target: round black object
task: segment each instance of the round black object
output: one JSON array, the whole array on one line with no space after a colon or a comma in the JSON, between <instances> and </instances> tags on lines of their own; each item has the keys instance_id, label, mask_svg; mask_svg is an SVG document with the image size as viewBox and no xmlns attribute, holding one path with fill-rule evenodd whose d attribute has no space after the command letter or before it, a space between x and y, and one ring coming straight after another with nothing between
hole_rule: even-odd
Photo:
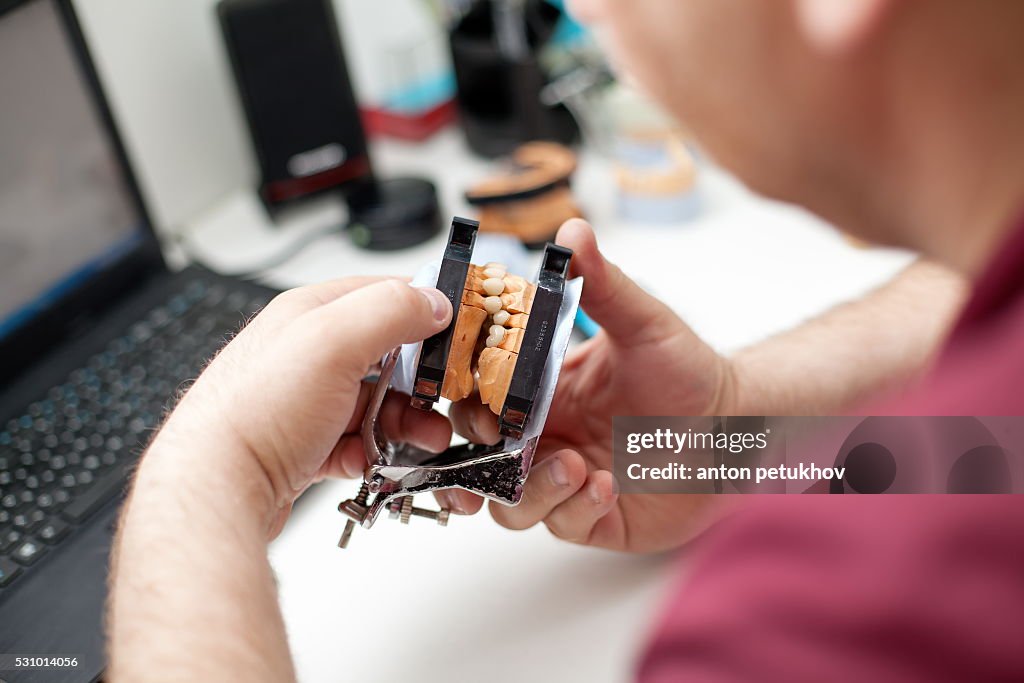
<instances>
[{"instance_id":1,"label":"round black object","mask_svg":"<svg viewBox=\"0 0 1024 683\"><path fill-rule=\"evenodd\" d=\"M372 250L393 250L411 247L422 243L437 235L441 228L441 218L436 187L426 179L409 177L383 180L362 188L348 197L350 220L348 228L351 238L357 246Z\"/></svg>"}]
</instances>

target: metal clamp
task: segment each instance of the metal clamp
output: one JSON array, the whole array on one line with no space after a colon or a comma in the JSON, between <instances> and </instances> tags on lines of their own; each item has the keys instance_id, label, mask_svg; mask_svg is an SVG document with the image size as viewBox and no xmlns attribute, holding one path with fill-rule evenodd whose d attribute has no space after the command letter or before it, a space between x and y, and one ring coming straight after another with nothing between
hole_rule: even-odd
<instances>
[{"instance_id":1,"label":"metal clamp","mask_svg":"<svg viewBox=\"0 0 1024 683\"><path fill-rule=\"evenodd\" d=\"M341 502L338 510L349 518L338 545L343 548L347 546L356 524L369 529L385 509L392 511L397 504L399 516L406 524L412 516L432 518L445 526L449 518L448 510L435 511L412 507L412 495L444 489L460 488L507 505L515 505L520 501L539 437L535 437L526 441L507 439L493 446L467 444L450 447L438 455L407 444L390 441L384 433L379 419L380 411L400 354L400 348L396 348L388 356L383 365L368 406L362 429L362 438L368 462L363 484L357 497Z\"/></svg>"}]
</instances>

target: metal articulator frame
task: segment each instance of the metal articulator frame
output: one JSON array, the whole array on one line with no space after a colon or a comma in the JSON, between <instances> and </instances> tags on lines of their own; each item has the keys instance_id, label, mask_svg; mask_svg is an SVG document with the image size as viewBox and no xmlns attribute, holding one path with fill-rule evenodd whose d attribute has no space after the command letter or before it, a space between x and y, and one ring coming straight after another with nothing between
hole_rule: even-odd
<instances>
[{"instance_id":1,"label":"metal articulator frame","mask_svg":"<svg viewBox=\"0 0 1024 683\"><path fill-rule=\"evenodd\" d=\"M380 410L400 353L400 347L390 353L383 366L368 407L362 430L362 438L368 461L362 488L356 498L342 502L338 510L350 518L338 546L345 547L356 523L370 529L385 508L402 516L404 522L412 515L432 518L443 524L447 524L447 510L429 511L411 507L411 496L418 493L451 488L460 488L507 505L515 505L520 501L539 437L535 437L524 442L507 439L493 446L467 444L451 447L438 455L406 444L390 442L383 433L380 421Z\"/></svg>"}]
</instances>

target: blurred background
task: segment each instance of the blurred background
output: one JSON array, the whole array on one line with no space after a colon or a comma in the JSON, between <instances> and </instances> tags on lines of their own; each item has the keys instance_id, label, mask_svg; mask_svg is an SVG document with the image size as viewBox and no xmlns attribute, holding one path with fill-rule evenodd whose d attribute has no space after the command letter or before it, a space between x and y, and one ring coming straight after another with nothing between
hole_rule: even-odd
<instances>
[{"instance_id":1,"label":"blurred background","mask_svg":"<svg viewBox=\"0 0 1024 683\"><path fill-rule=\"evenodd\" d=\"M669 120L652 100L613 75L592 37L552 0L73 0L167 260L179 267L192 263L280 288L354 274L411 274L442 253L452 215L480 219L485 241L531 275L538 251L567 217L590 219L607 256L676 311L718 350L727 353L780 331L883 283L909 262L911 255L856 244L800 209L757 198L702 154L681 123ZM664 585L685 570L685 557L629 557L566 545L539 529L514 534L498 527L485 515L455 519L443 529L415 519L409 527L385 520L343 552L335 547L344 520L335 507L357 488L353 482L329 482L306 495L271 553L300 680L313 683L349 679L434 681L625 680L656 612ZM596 331L585 318L577 326L580 340Z\"/></svg>"},{"instance_id":2,"label":"blurred background","mask_svg":"<svg viewBox=\"0 0 1024 683\"><path fill-rule=\"evenodd\" d=\"M903 255L857 248L801 210L758 200L697 152L681 127L665 119L647 98L614 81L589 35L547 2L511 3L525 47L494 34L501 4L415 0L338 0L332 5L349 76L367 134L370 163L378 179L422 178L437 186L441 230L423 244L412 244L425 230L408 237L409 247L392 252L361 251L341 227L350 223L343 190L292 203L275 216L260 200L262 169L214 0L127 2L116 0L75 1L156 227L169 244L184 245L184 252L224 271L251 271L270 264L318 232L328 233L265 274L278 287L358 272L409 273L439 253L451 215L479 218L482 206L471 206L465 196L478 184L523 173L507 159L518 145L540 138L569 142L578 162L571 178L573 207L592 222L607 253L680 312L712 344L726 352L783 329L843 299L856 296L887 278L906 261ZM290 27L273 49L305 44L301 30L317 30L315 11L308 26ZM568 210L556 200L549 226L530 227L542 243ZM305 127L299 110L287 125ZM256 65L254 79L274 84ZM319 77L310 79L307 89L323 90ZM546 40L538 47L535 26L540 26ZM330 58L329 51L312 57L313 63ZM673 275L663 285L658 272Z\"/></svg>"}]
</instances>

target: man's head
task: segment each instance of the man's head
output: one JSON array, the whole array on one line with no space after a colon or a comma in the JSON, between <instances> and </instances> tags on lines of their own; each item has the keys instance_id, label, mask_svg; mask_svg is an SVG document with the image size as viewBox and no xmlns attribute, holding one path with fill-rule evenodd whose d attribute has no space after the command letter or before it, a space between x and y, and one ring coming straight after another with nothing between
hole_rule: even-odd
<instances>
[{"instance_id":1,"label":"man's head","mask_svg":"<svg viewBox=\"0 0 1024 683\"><path fill-rule=\"evenodd\" d=\"M1023 119L1024 33L1024 2L1009 0L596 0L574 0L569 9L596 29L618 66L687 125L710 154L756 190L773 197L799 203L865 238L937 252L933 218L946 197L960 190L982 202L991 192L971 169L951 167L970 162L971 150L998 144L996 131ZM957 221L995 221L997 216L960 214ZM1024 190L1024 175L1017 175L1018 192ZM924 208L935 203L934 214Z\"/></svg>"}]
</instances>

